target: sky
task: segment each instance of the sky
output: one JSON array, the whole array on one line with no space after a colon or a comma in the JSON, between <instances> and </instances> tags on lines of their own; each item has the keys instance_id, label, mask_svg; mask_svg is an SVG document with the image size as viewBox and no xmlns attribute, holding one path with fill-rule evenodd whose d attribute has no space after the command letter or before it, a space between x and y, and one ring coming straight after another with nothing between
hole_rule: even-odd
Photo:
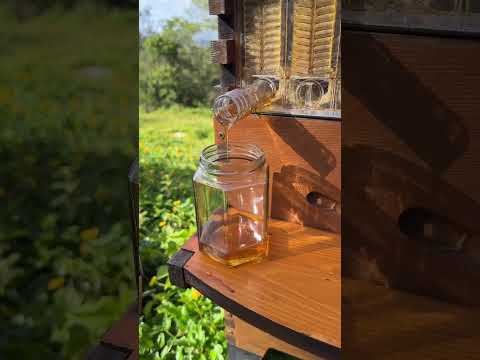
<instances>
[{"instance_id":1,"label":"sky","mask_svg":"<svg viewBox=\"0 0 480 360\"><path fill-rule=\"evenodd\" d=\"M161 23L173 17L188 17L188 10L192 10L192 0L140 0L139 3L140 10L150 8L151 18L154 26L154 30L161 30ZM198 43L205 45L208 45L210 41L216 39L217 35L217 31L205 30L195 35L194 40ZM140 29L144 26L140 23Z\"/></svg>"},{"instance_id":2,"label":"sky","mask_svg":"<svg viewBox=\"0 0 480 360\"><path fill-rule=\"evenodd\" d=\"M191 6L192 0L141 0L139 2L140 11L146 8L150 8L152 18L154 22L160 26L159 23L172 17L185 15L186 10Z\"/></svg>"}]
</instances>

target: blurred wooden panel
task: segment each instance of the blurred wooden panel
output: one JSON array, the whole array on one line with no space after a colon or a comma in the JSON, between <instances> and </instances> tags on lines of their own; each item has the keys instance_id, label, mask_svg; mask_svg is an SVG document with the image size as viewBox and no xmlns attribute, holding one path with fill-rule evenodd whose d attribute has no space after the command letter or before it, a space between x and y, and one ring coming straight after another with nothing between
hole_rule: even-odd
<instances>
[{"instance_id":1,"label":"blurred wooden panel","mask_svg":"<svg viewBox=\"0 0 480 360\"><path fill-rule=\"evenodd\" d=\"M478 220L480 196L478 181L480 173L480 90L480 68L477 61L480 57L480 41L393 34L378 34L345 30L342 34L343 107L342 150L344 171L343 186L343 229L342 270L344 275L382 285L461 304L480 306L480 291L477 285L480 280L480 224ZM405 211L415 207L430 209L467 233L468 237L458 251L443 251L435 245L405 235L399 228L399 218Z\"/></svg>"},{"instance_id":2,"label":"blurred wooden panel","mask_svg":"<svg viewBox=\"0 0 480 360\"><path fill-rule=\"evenodd\" d=\"M344 114L343 142L346 146L367 145L387 151L412 161L432 171L432 175L446 181L476 201L480 203L480 188L477 181L480 171L480 123L478 119L480 112L480 92L477 87L480 82L480 67L477 62L480 57L480 41L387 34L379 34L345 31L342 43L344 84L343 88Z\"/></svg>"},{"instance_id":3,"label":"blurred wooden panel","mask_svg":"<svg viewBox=\"0 0 480 360\"><path fill-rule=\"evenodd\" d=\"M260 147L265 152L271 173L271 217L340 233L341 193L341 122L335 121L252 115L234 124L229 133L229 141L237 143L254 144ZM217 135L224 130L216 124L216 142L224 141ZM337 206L322 206L326 203L333 203ZM310 193L314 195L307 198Z\"/></svg>"},{"instance_id":4,"label":"blurred wooden panel","mask_svg":"<svg viewBox=\"0 0 480 360\"><path fill-rule=\"evenodd\" d=\"M342 278L342 311L346 314L346 325L342 329L342 334L345 340L342 350L342 358L349 359L361 359L382 360L386 359L399 360L407 359L411 360L464 359L480 359L478 324L480 320L480 311L474 311L470 308L453 305L422 296L416 296L408 293L373 285L365 282Z\"/></svg>"}]
</instances>

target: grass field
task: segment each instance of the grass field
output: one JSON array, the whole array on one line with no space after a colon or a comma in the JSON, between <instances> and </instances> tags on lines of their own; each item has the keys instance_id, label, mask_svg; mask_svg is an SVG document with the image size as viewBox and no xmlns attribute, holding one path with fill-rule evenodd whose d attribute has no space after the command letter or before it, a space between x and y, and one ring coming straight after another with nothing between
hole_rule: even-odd
<instances>
[{"instance_id":1,"label":"grass field","mask_svg":"<svg viewBox=\"0 0 480 360\"><path fill-rule=\"evenodd\" d=\"M151 113L140 112L140 217L141 255L146 277L148 283L145 290L145 305L140 327L140 360L172 359L213 360L226 358L226 342L223 330L223 311L195 290L181 290L171 285L168 279L166 261L195 232L195 220L192 189L192 178L202 149L213 142L211 110L203 108L189 108L176 107L168 109L161 109Z\"/></svg>"},{"instance_id":2,"label":"grass field","mask_svg":"<svg viewBox=\"0 0 480 360\"><path fill-rule=\"evenodd\" d=\"M3 205L0 211L0 359L83 359L87 349L98 341L104 331L125 312L135 297L128 212L127 171L136 154L137 105L138 89L130 84L137 82L138 44L136 31L138 16L135 11L109 11L91 4L68 12L56 9L19 23L4 5L0 3L0 23L3 31L0 37L0 159L0 200ZM85 76L93 68L101 77Z\"/></svg>"}]
</instances>

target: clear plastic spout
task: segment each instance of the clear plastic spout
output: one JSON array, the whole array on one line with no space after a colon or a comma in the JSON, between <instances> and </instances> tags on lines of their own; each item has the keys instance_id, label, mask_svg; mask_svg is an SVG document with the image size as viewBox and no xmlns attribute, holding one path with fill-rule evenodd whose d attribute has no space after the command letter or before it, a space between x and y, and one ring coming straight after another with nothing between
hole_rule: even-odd
<instances>
[{"instance_id":1,"label":"clear plastic spout","mask_svg":"<svg viewBox=\"0 0 480 360\"><path fill-rule=\"evenodd\" d=\"M237 88L219 96L214 102L213 109L215 118L220 124L226 128L230 128L236 122L254 111L274 97L277 90L277 86L274 80L267 78L259 78L245 88Z\"/></svg>"}]
</instances>

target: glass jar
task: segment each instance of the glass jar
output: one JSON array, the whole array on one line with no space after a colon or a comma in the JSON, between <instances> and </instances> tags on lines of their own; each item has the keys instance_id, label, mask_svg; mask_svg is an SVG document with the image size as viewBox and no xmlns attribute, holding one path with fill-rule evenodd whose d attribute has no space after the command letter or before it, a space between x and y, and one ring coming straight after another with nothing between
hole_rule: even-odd
<instances>
[{"instance_id":1,"label":"glass jar","mask_svg":"<svg viewBox=\"0 0 480 360\"><path fill-rule=\"evenodd\" d=\"M277 86L274 80L267 77L259 78L251 84L244 88L236 88L221 95L215 99L213 107L215 118L227 131L236 122L253 112L257 107L261 107L264 103L269 101L275 94L277 90Z\"/></svg>"},{"instance_id":2,"label":"glass jar","mask_svg":"<svg viewBox=\"0 0 480 360\"><path fill-rule=\"evenodd\" d=\"M254 145L235 144L229 143L227 148L226 144L213 145L209 146L202 151L198 168L193 178L199 249L214 259L230 266L236 266L246 262L262 260L268 253L267 227L269 210L269 170L263 151Z\"/></svg>"}]
</instances>

